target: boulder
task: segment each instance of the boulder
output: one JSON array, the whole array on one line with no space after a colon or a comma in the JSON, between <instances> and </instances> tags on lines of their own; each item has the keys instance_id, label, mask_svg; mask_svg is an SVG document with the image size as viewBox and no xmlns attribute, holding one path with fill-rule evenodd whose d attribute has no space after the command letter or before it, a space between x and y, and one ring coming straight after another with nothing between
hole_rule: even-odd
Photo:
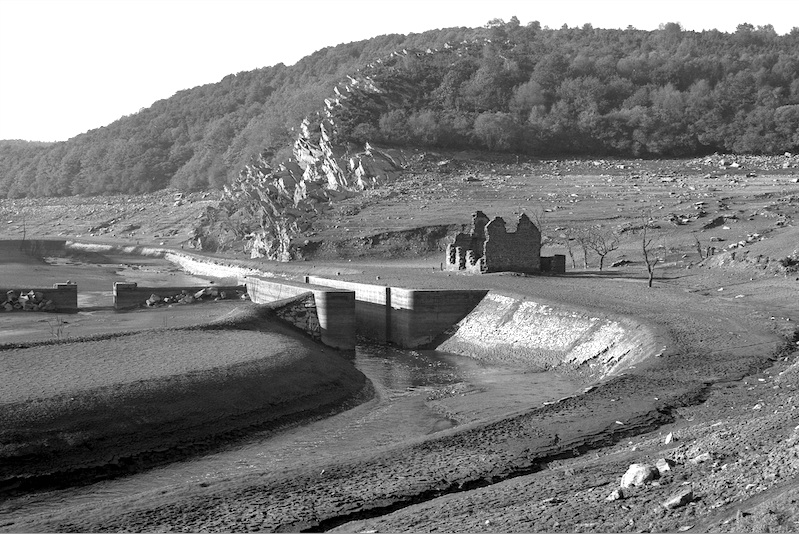
<instances>
[{"instance_id":1,"label":"boulder","mask_svg":"<svg viewBox=\"0 0 799 534\"><path fill-rule=\"evenodd\" d=\"M631 464L623 476L620 485L621 488L628 488L634 486L640 486L652 480L659 478L660 474L657 468L651 465L645 464Z\"/></svg>"},{"instance_id":2,"label":"boulder","mask_svg":"<svg viewBox=\"0 0 799 534\"><path fill-rule=\"evenodd\" d=\"M624 493L622 489L620 488L616 488L606 497L606 501L613 501L620 500L624 498Z\"/></svg>"}]
</instances>

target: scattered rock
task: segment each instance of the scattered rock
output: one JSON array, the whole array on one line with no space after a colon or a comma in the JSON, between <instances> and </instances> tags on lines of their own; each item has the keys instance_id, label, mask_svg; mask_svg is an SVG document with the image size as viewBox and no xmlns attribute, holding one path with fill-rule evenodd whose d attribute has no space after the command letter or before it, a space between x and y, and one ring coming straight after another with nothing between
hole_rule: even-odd
<instances>
[{"instance_id":1,"label":"scattered rock","mask_svg":"<svg viewBox=\"0 0 799 534\"><path fill-rule=\"evenodd\" d=\"M146 307L155 307L173 304L190 304L207 300L224 300L230 298L245 300L249 298L246 292L242 290L230 291L221 291L216 287L210 286L192 293L185 289L176 294L162 297L153 293L145 302Z\"/></svg>"},{"instance_id":2,"label":"scattered rock","mask_svg":"<svg viewBox=\"0 0 799 534\"><path fill-rule=\"evenodd\" d=\"M619 267L631 264L632 262L626 259L622 259L616 261L611 264L611 267Z\"/></svg>"},{"instance_id":3,"label":"scattered rock","mask_svg":"<svg viewBox=\"0 0 799 534\"><path fill-rule=\"evenodd\" d=\"M718 227L724 224L726 219L722 216L718 216L713 219L701 227L704 231L705 230Z\"/></svg>"},{"instance_id":4,"label":"scattered rock","mask_svg":"<svg viewBox=\"0 0 799 534\"><path fill-rule=\"evenodd\" d=\"M663 458L656 460L655 466L661 476L667 472L671 471L671 468L676 464L672 460Z\"/></svg>"},{"instance_id":5,"label":"scattered rock","mask_svg":"<svg viewBox=\"0 0 799 534\"><path fill-rule=\"evenodd\" d=\"M697 464L706 462L711 460L712 458L711 454L709 453L703 453L688 460L693 464Z\"/></svg>"},{"instance_id":6,"label":"scattered rock","mask_svg":"<svg viewBox=\"0 0 799 534\"><path fill-rule=\"evenodd\" d=\"M646 464L631 464L623 476L620 485L621 488L628 488L634 486L640 486L652 480L659 478L660 474L659 470L654 466Z\"/></svg>"},{"instance_id":7,"label":"scattered rock","mask_svg":"<svg viewBox=\"0 0 799 534\"><path fill-rule=\"evenodd\" d=\"M605 500L610 502L624 499L624 493L622 489L620 488L616 488L607 496Z\"/></svg>"},{"instance_id":8,"label":"scattered rock","mask_svg":"<svg viewBox=\"0 0 799 534\"><path fill-rule=\"evenodd\" d=\"M669 509L673 509L678 508L685 505L694 500L693 490L689 487L681 490L673 495L663 502L663 507Z\"/></svg>"},{"instance_id":9,"label":"scattered rock","mask_svg":"<svg viewBox=\"0 0 799 534\"><path fill-rule=\"evenodd\" d=\"M0 311L50 311L55 310L55 305L52 300L47 299L42 291L31 290L27 292L10 290L6 294L5 300L0 303Z\"/></svg>"}]
</instances>

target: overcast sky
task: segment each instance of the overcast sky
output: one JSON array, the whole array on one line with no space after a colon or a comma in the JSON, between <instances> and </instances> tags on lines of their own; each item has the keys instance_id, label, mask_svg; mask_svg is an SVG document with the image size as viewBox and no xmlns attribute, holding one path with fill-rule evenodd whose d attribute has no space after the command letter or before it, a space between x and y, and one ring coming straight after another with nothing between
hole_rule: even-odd
<instances>
[{"instance_id":1,"label":"overcast sky","mask_svg":"<svg viewBox=\"0 0 799 534\"><path fill-rule=\"evenodd\" d=\"M184 89L221 80L226 75L282 63L289 65L321 48L389 33L417 33L436 28L483 25L494 17L508 21L514 14L523 25L534 20L553 28L591 23L594 27L656 29L660 23L678 22L688 30L716 29L731 32L743 21L756 26L770 24L782 35L799 25L799 0L0 0L0 139L60 141L104 125Z\"/></svg>"}]
</instances>

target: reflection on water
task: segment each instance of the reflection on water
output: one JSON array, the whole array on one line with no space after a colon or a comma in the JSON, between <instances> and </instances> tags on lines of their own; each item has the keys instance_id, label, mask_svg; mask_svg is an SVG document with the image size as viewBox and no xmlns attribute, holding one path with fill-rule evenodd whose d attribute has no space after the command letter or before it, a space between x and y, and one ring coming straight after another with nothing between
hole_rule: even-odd
<instances>
[{"instance_id":1,"label":"reflection on water","mask_svg":"<svg viewBox=\"0 0 799 534\"><path fill-rule=\"evenodd\" d=\"M347 458L453 427L458 423L493 417L538 406L543 402L576 391L577 385L550 373L523 373L516 369L485 366L471 358L432 351L410 351L375 345L358 346L355 364L372 382L377 393L374 399L347 411L298 427L276 432L262 432L225 451L173 464L129 477L97 483L86 487L32 495L0 505L0 519L11 519L15 514L41 512L78 504L97 503L142 492L255 473L283 472Z\"/></svg>"},{"instance_id":2,"label":"reflection on water","mask_svg":"<svg viewBox=\"0 0 799 534\"><path fill-rule=\"evenodd\" d=\"M356 367L387 391L395 392L402 391L424 386L440 386L454 383L463 378L463 373L459 371L457 363L447 359L444 354L433 351L402 350L387 346L369 345L362 344L358 348L356 356Z\"/></svg>"}]
</instances>

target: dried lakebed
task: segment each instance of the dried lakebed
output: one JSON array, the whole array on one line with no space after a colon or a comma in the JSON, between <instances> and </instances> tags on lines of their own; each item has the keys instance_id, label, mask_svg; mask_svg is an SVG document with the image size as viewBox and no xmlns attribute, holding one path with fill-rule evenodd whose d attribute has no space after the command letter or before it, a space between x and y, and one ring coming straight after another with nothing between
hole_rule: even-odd
<instances>
[{"instance_id":1,"label":"dried lakebed","mask_svg":"<svg viewBox=\"0 0 799 534\"><path fill-rule=\"evenodd\" d=\"M249 529L278 530L325 529L352 519L379 516L403 506L543 469L553 460L568 457L656 427L673 420L673 407L696 402L702 398L709 382L762 365L779 345L776 337L759 330L760 319L742 310L726 310L723 317L716 317L714 304L696 296L673 292L646 293L633 300L625 290L629 284L591 281L591 292L569 290L579 281L551 279L543 287L535 280L489 277L484 280L504 293L540 294L575 300L579 307L598 300L616 313L634 314L667 327L675 351L640 364L635 372L609 378L589 393L537 408L529 405L510 415L495 415L380 447L357 449L350 455L341 454L310 461L301 454L292 464L273 471L242 470L234 476L224 475L206 480L132 493L93 503L73 501L47 511L26 513L24 507L10 510L3 522L8 530L236 530ZM695 353L711 345L717 350L698 360ZM732 339L719 329L719 322L739 333ZM750 346L758 346L759 358L753 358ZM443 418L431 418L432 430ZM445 279L430 280L441 285Z\"/></svg>"},{"instance_id":2,"label":"dried lakebed","mask_svg":"<svg viewBox=\"0 0 799 534\"><path fill-rule=\"evenodd\" d=\"M199 480L228 480L246 475L282 472L359 456L460 425L499 417L574 393L582 387L579 383L554 373L520 373L517 368L483 364L470 358L431 351L404 351L378 346L360 346L354 366L369 378L374 398L338 415L336 405L364 395L362 377L349 362L340 360L333 351L287 335L280 326L271 323L254 331L243 329L233 320L223 328L158 329L139 333L110 334L107 338L0 351L0 365L13 387L4 388L0 402L4 427L4 479L57 474L46 482L68 482L70 474L59 481L59 471L75 471L133 460L145 464L148 453L191 444L191 435L202 442L211 424L216 434L248 425L256 429L251 436L238 435L216 453L185 460L134 475L77 487L21 494L6 500L1 511L4 528L14 530L28 519L77 506L93 508L151 492L192 487ZM152 314L152 310L122 314L94 309L94 318ZM306 413L318 420L298 427L290 415ZM258 430L269 419L278 419L283 429ZM82 263L83 276L92 269L107 270L103 263ZM289 404L293 407L282 412L274 409ZM267 417L258 406L270 406ZM196 311L200 306L188 306L182 309ZM258 307L243 304L241 310Z\"/></svg>"}]
</instances>

